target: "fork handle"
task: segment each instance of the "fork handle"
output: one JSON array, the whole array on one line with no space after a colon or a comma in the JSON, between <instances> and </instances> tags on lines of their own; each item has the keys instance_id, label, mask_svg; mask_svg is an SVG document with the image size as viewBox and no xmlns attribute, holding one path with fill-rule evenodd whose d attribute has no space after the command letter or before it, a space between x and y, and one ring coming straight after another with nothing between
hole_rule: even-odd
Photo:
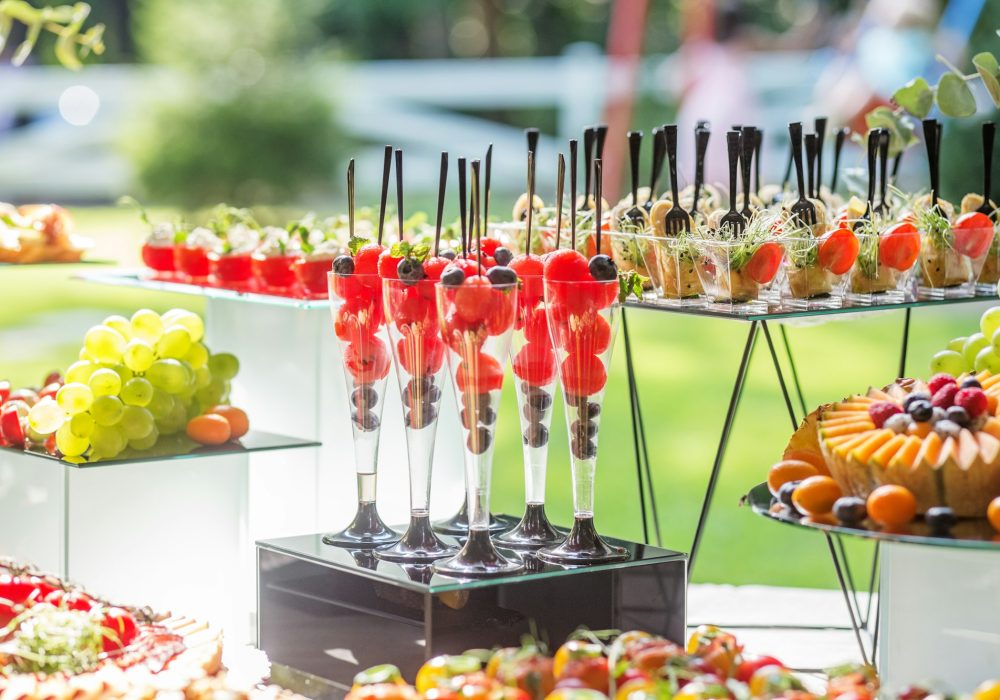
<instances>
[{"instance_id":1,"label":"fork handle","mask_svg":"<svg viewBox=\"0 0 1000 700\"><path fill-rule=\"evenodd\" d=\"M671 182L672 207L679 207L679 198L677 176L677 137L678 129L676 124L671 124L663 126L663 139L668 161L668 169Z\"/></svg>"},{"instance_id":2,"label":"fork handle","mask_svg":"<svg viewBox=\"0 0 1000 700\"><path fill-rule=\"evenodd\" d=\"M666 142L664 136L664 128L654 128L652 132L653 142L653 155L649 187L650 191L649 197L649 201L652 202L662 171L663 164L666 151Z\"/></svg>"},{"instance_id":3,"label":"fork handle","mask_svg":"<svg viewBox=\"0 0 1000 700\"><path fill-rule=\"evenodd\" d=\"M813 199L816 195L815 190L816 181L815 176L815 170L817 154L817 134L806 134L805 139L806 163L807 187L808 197Z\"/></svg>"},{"instance_id":4,"label":"fork handle","mask_svg":"<svg viewBox=\"0 0 1000 700\"><path fill-rule=\"evenodd\" d=\"M992 166L992 159L996 127L995 123L991 121L983 122L982 129L983 161L984 165L984 186L983 193L984 203L989 206L991 190Z\"/></svg>"},{"instance_id":5,"label":"fork handle","mask_svg":"<svg viewBox=\"0 0 1000 700\"><path fill-rule=\"evenodd\" d=\"M751 126L744 126L741 130L741 177L744 196L744 204L742 212L745 218L749 217L750 211L750 178L751 178L755 133L756 129Z\"/></svg>"},{"instance_id":6,"label":"fork handle","mask_svg":"<svg viewBox=\"0 0 1000 700\"><path fill-rule=\"evenodd\" d=\"M753 192L759 196L761 185L761 155L763 136L763 129L755 128L754 135L753 153L754 163L754 181Z\"/></svg>"},{"instance_id":7,"label":"fork handle","mask_svg":"<svg viewBox=\"0 0 1000 700\"><path fill-rule=\"evenodd\" d=\"M938 178L939 172L937 158L939 151L938 137L939 133L937 119L926 119L922 121L928 158L929 171L932 201L932 206L937 206L939 194L938 189L939 185Z\"/></svg>"},{"instance_id":8,"label":"fork handle","mask_svg":"<svg viewBox=\"0 0 1000 700\"><path fill-rule=\"evenodd\" d=\"M704 176L704 164L707 148L711 133L707 126L696 128L695 133L696 156L694 189L691 215L695 216L697 212ZM671 180L676 180L672 173Z\"/></svg>"},{"instance_id":9,"label":"fork handle","mask_svg":"<svg viewBox=\"0 0 1000 700\"><path fill-rule=\"evenodd\" d=\"M843 146L849 131L848 128L845 127L838 130L835 140L834 155L833 170L830 188L831 193L835 192L837 188L839 170L840 158Z\"/></svg>"},{"instance_id":10,"label":"fork handle","mask_svg":"<svg viewBox=\"0 0 1000 700\"><path fill-rule=\"evenodd\" d=\"M789 130L792 158L796 170L797 184L800 201L805 199L805 186L803 174L802 155L802 122L794 122L789 124Z\"/></svg>"},{"instance_id":11,"label":"fork handle","mask_svg":"<svg viewBox=\"0 0 1000 700\"><path fill-rule=\"evenodd\" d=\"M595 132L595 127L587 127L584 131L584 150L585 168L584 167L585 178L584 209L586 209L591 192L592 178L592 166Z\"/></svg>"},{"instance_id":12,"label":"fork handle","mask_svg":"<svg viewBox=\"0 0 1000 700\"><path fill-rule=\"evenodd\" d=\"M828 121L828 117L817 117L814 121L814 130L817 137L816 150L816 165L815 194L816 198L820 199L820 194L822 179L822 171L823 153Z\"/></svg>"},{"instance_id":13,"label":"fork handle","mask_svg":"<svg viewBox=\"0 0 1000 700\"><path fill-rule=\"evenodd\" d=\"M741 135L739 131L729 131L727 134L727 139L729 170L730 212L736 212L737 166L739 158L739 154Z\"/></svg>"},{"instance_id":14,"label":"fork handle","mask_svg":"<svg viewBox=\"0 0 1000 700\"><path fill-rule=\"evenodd\" d=\"M607 124L599 124L594 128L595 134L595 159L601 159L603 162L603 156L605 143L609 128Z\"/></svg>"},{"instance_id":15,"label":"fork handle","mask_svg":"<svg viewBox=\"0 0 1000 700\"><path fill-rule=\"evenodd\" d=\"M874 198L876 178L876 156L880 135L880 129L873 129L868 132L867 147L867 163L869 179L868 184L868 194L866 204L866 213L870 213L874 205Z\"/></svg>"},{"instance_id":16,"label":"fork handle","mask_svg":"<svg viewBox=\"0 0 1000 700\"><path fill-rule=\"evenodd\" d=\"M878 143L879 149L879 165L880 187L880 206L885 208L887 197L887 167L888 153L891 137L888 129L882 128L880 132Z\"/></svg>"},{"instance_id":17,"label":"fork handle","mask_svg":"<svg viewBox=\"0 0 1000 700\"><path fill-rule=\"evenodd\" d=\"M642 136L642 131L629 131L628 137L630 160L632 207L638 206L637 199L637 194L639 174L639 157L641 148Z\"/></svg>"}]
</instances>

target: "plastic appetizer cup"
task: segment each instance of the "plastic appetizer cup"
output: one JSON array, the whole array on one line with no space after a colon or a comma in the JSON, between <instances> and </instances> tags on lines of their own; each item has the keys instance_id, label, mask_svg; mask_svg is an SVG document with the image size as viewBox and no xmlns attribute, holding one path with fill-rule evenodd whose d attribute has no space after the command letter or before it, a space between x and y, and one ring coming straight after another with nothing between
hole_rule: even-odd
<instances>
[{"instance_id":1,"label":"plastic appetizer cup","mask_svg":"<svg viewBox=\"0 0 1000 700\"><path fill-rule=\"evenodd\" d=\"M914 280L915 265L920 254L921 242L920 234L912 223L903 222L887 227L879 232L863 226L855 233L859 242L858 258L849 276L846 292L846 300L852 305L861 306L901 303L915 299Z\"/></svg>"},{"instance_id":2,"label":"plastic appetizer cup","mask_svg":"<svg viewBox=\"0 0 1000 700\"><path fill-rule=\"evenodd\" d=\"M785 251L781 288L781 304L783 308L800 310L842 307L844 299L844 289L848 274L853 267L858 256L859 242L853 231L846 227L840 227L819 238L806 234L797 236L781 236L781 242Z\"/></svg>"},{"instance_id":3,"label":"plastic appetizer cup","mask_svg":"<svg viewBox=\"0 0 1000 700\"><path fill-rule=\"evenodd\" d=\"M676 237L636 236L640 241L640 245L652 247L655 253L655 260L660 286L658 290L660 303L675 306L699 306L705 303L702 284L697 267L699 255L690 236Z\"/></svg>"},{"instance_id":4,"label":"plastic appetizer cup","mask_svg":"<svg viewBox=\"0 0 1000 700\"><path fill-rule=\"evenodd\" d=\"M175 244L163 245L153 245L149 243L144 243L141 248L141 256L144 264L156 273L155 277L165 278L169 278L173 277L176 269L175 264Z\"/></svg>"},{"instance_id":5,"label":"plastic appetizer cup","mask_svg":"<svg viewBox=\"0 0 1000 700\"><path fill-rule=\"evenodd\" d=\"M700 256L696 266L710 310L742 315L767 312L768 302L764 296L771 286L778 274L784 254L784 249L778 240L764 240L752 243L747 241L706 238L693 238L694 244Z\"/></svg>"}]
</instances>

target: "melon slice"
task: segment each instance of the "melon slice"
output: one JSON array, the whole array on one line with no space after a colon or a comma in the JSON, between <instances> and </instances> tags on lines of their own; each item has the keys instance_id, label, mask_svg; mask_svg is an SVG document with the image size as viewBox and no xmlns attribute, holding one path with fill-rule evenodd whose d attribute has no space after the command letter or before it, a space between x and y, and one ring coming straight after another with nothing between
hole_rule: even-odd
<instances>
[{"instance_id":1,"label":"melon slice","mask_svg":"<svg viewBox=\"0 0 1000 700\"><path fill-rule=\"evenodd\" d=\"M886 429L882 429L873 433L862 443L850 453L851 458L861 463L865 463L869 461L874 453L882 446L896 435L893 431Z\"/></svg>"},{"instance_id":2,"label":"melon slice","mask_svg":"<svg viewBox=\"0 0 1000 700\"><path fill-rule=\"evenodd\" d=\"M991 388L1000 384L1000 375L991 375L986 378L980 381L981 384L984 390Z\"/></svg>"},{"instance_id":3,"label":"melon slice","mask_svg":"<svg viewBox=\"0 0 1000 700\"><path fill-rule=\"evenodd\" d=\"M873 430L875 425L869 420L864 420L830 427L820 426L819 431L820 437L827 438Z\"/></svg>"},{"instance_id":4,"label":"melon slice","mask_svg":"<svg viewBox=\"0 0 1000 700\"><path fill-rule=\"evenodd\" d=\"M894 468L903 468L912 470L917 463L917 458L923 442L921 438L914 435L909 435L890 462L890 466Z\"/></svg>"},{"instance_id":5,"label":"melon slice","mask_svg":"<svg viewBox=\"0 0 1000 700\"><path fill-rule=\"evenodd\" d=\"M860 420L868 417L869 415L867 408L863 410L831 410L822 414L821 418L821 422L843 418L852 417L857 420Z\"/></svg>"},{"instance_id":6,"label":"melon slice","mask_svg":"<svg viewBox=\"0 0 1000 700\"><path fill-rule=\"evenodd\" d=\"M890 461L901 448L907 439L905 435L895 434L871 455L870 461L883 468L888 465Z\"/></svg>"},{"instance_id":7,"label":"melon slice","mask_svg":"<svg viewBox=\"0 0 1000 700\"><path fill-rule=\"evenodd\" d=\"M850 439L834 449L834 453L839 457L844 458L854 449L866 441L870 436L870 432L865 432L859 435L846 436Z\"/></svg>"},{"instance_id":8,"label":"melon slice","mask_svg":"<svg viewBox=\"0 0 1000 700\"><path fill-rule=\"evenodd\" d=\"M962 429L959 435L956 451L956 460L960 468L967 471L973 464L979 456L980 451L978 442L970 431L966 429Z\"/></svg>"},{"instance_id":9,"label":"melon slice","mask_svg":"<svg viewBox=\"0 0 1000 700\"><path fill-rule=\"evenodd\" d=\"M880 389L870 388L867 393L867 397L875 400L876 401L889 401L893 398L888 394Z\"/></svg>"},{"instance_id":10,"label":"melon slice","mask_svg":"<svg viewBox=\"0 0 1000 700\"><path fill-rule=\"evenodd\" d=\"M937 433L931 431L923 441L922 446L915 461L915 469L921 465L926 465L933 468L937 465L942 445L941 440Z\"/></svg>"},{"instance_id":11,"label":"melon slice","mask_svg":"<svg viewBox=\"0 0 1000 700\"><path fill-rule=\"evenodd\" d=\"M944 439L936 464L933 466L936 468L941 468L949 459L953 459L957 451L957 443L955 439L951 437Z\"/></svg>"},{"instance_id":12,"label":"melon slice","mask_svg":"<svg viewBox=\"0 0 1000 700\"><path fill-rule=\"evenodd\" d=\"M975 375L975 379L981 383L991 376L991 373L987 370L983 370Z\"/></svg>"},{"instance_id":13,"label":"melon slice","mask_svg":"<svg viewBox=\"0 0 1000 700\"><path fill-rule=\"evenodd\" d=\"M988 433L980 432L975 435L980 446L980 453L984 463L990 464L994 462L1000 453L1000 440Z\"/></svg>"},{"instance_id":14,"label":"melon slice","mask_svg":"<svg viewBox=\"0 0 1000 700\"><path fill-rule=\"evenodd\" d=\"M986 421L981 430L983 432L987 433L1000 440L1000 420L991 417Z\"/></svg>"},{"instance_id":15,"label":"melon slice","mask_svg":"<svg viewBox=\"0 0 1000 700\"><path fill-rule=\"evenodd\" d=\"M823 428L827 428L836 426L856 423L864 421L869 423L874 427L866 410L865 412L844 412L847 414L840 417L834 417L832 418L825 416L820 423Z\"/></svg>"},{"instance_id":16,"label":"melon slice","mask_svg":"<svg viewBox=\"0 0 1000 700\"><path fill-rule=\"evenodd\" d=\"M834 409L843 411L847 410L860 411L867 411L869 407L875 401L862 397L853 397L851 400L839 403L834 405Z\"/></svg>"}]
</instances>

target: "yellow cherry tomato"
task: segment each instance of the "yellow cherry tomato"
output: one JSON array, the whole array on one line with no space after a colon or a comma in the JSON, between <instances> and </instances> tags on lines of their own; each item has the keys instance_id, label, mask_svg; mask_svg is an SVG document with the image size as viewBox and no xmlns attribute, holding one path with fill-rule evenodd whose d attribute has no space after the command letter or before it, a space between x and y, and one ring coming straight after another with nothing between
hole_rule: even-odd
<instances>
[{"instance_id":1,"label":"yellow cherry tomato","mask_svg":"<svg viewBox=\"0 0 1000 700\"><path fill-rule=\"evenodd\" d=\"M474 673L480 670L481 664L477 657L463 655L443 655L432 658L423 664L416 675L416 688L418 693L423 693L430 689L435 687L442 681L456 676Z\"/></svg>"},{"instance_id":2,"label":"yellow cherry tomato","mask_svg":"<svg viewBox=\"0 0 1000 700\"><path fill-rule=\"evenodd\" d=\"M972 695L973 700L1000 700L1000 680L990 680L979 685L975 690Z\"/></svg>"},{"instance_id":3,"label":"yellow cherry tomato","mask_svg":"<svg viewBox=\"0 0 1000 700\"><path fill-rule=\"evenodd\" d=\"M603 653L603 648L599 644L588 642L584 640L570 640L563 644L557 651L554 656L553 663L553 674L555 678L560 678L568 663L573 660L600 657Z\"/></svg>"}]
</instances>

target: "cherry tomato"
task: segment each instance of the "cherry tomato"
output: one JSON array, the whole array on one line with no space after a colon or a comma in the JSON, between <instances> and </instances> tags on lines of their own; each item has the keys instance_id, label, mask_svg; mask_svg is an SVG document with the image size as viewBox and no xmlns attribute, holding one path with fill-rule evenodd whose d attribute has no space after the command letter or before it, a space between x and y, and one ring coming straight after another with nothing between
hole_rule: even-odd
<instances>
[{"instance_id":1,"label":"cherry tomato","mask_svg":"<svg viewBox=\"0 0 1000 700\"><path fill-rule=\"evenodd\" d=\"M469 362L463 360L456 371L456 383L460 392L472 391L477 394L482 394L489 391L501 389L503 380L503 368L499 362L490 355L481 352L470 358Z\"/></svg>"},{"instance_id":2,"label":"cherry tomato","mask_svg":"<svg viewBox=\"0 0 1000 700\"><path fill-rule=\"evenodd\" d=\"M909 270L917 260L920 250L920 236L915 226L910 221L905 221L894 226L880 235L879 248L879 259L882 264L899 271Z\"/></svg>"},{"instance_id":3,"label":"cherry tomato","mask_svg":"<svg viewBox=\"0 0 1000 700\"><path fill-rule=\"evenodd\" d=\"M103 637L103 648L105 652L114 652L128 647L135 639L138 633L136 621L128 611L113 606L105 611L102 623L105 633Z\"/></svg>"},{"instance_id":4,"label":"cherry tomato","mask_svg":"<svg viewBox=\"0 0 1000 700\"><path fill-rule=\"evenodd\" d=\"M768 241L761 244L754 253L746 265L745 269L750 278L759 284L766 284L772 281L777 273L783 257L783 249L777 242Z\"/></svg>"},{"instance_id":5,"label":"cherry tomato","mask_svg":"<svg viewBox=\"0 0 1000 700\"><path fill-rule=\"evenodd\" d=\"M956 251L973 259L981 257L988 250L994 235L993 223L987 215L980 212L976 211L965 213L958 218L953 226L954 246Z\"/></svg>"},{"instance_id":6,"label":"cherry tomato","mask_svg":"<svg viewBox=\"0 0 1000 700\"><path fill-rule=\"evenodd\" d=\"M776 666L781 668L785 668L784 664L772 656L762 656L751 659L745 659L738 665L735 675L736 679L745 683L749 682L757 670L770 666Z\"/></svg>"},{"instance_id":7,"label":"cherry tomato","mask_svg":"<svg viewBox=\"0 0 1000 700\"><path fill-rule=\"evenodd\" d=\"M96 606L95 602L88 596L84 593L76 591L69 592L57 589L45 596L44 601L55 606L69 610L88 612Z\"/></svg>"},{"instance_id":8,"label":"cherry tomato","mask_svg":"<svg viewBox=\"0 0 1000 700\"><path fill-rule=\"evenodd\" d=\"M55 587L36 576L14 577L3 574L0 578L0 628L5 626L26 608L44 600L48 595L54 591Z\"/></svg>"},{"instance_id":9,"label":"cherry tomato","mask_svg":"<svg viewBox=\"0 0 1000 700\"><path fill-rule=\"evenodd\" d=\"M373 338L369 341L348 344L344 350L344 358L345 364L357 383L362 384L375 382L387 376L391 363L388 353L382 341L377 338Z\"/></svg>"},{"instance_id":10,"label":"cherry tomato","mask_svg":"<svg viewBox=\"0 0 1000 700\"><path fill-rule=\"evenodd\" d=\"M561 376L566 393L578 396L589 396L600 392L605 386L607 379L606 369L598 356L590 354L569 354L563 359Z\"/></svg>"},{"instance_id":11,"label":"cherry tomato","mask_svg":"<svg viewBox=\"0 0 1000 700\"><path fill-rule=\"evenodd\" d=\"M524 345L513 358L512 365L515 376L533 386L540 386L548 384L555 379L557 368L556 357L549 343L539 343L529 342Z\"/></svg>"},{"instance_id":12,"label":"cherry tomato","mask_svg":"<svg viewBox=\"0 0 1000 700\"><path fill-rule=\"evenodd\" d=\"M860 247L859 241L853 231L846 227L841 227L823 236L821 240L819 250L819 264L825 269L836 275L846 274L852 267L858 255Z\"/></svg>"}]
</instances>

